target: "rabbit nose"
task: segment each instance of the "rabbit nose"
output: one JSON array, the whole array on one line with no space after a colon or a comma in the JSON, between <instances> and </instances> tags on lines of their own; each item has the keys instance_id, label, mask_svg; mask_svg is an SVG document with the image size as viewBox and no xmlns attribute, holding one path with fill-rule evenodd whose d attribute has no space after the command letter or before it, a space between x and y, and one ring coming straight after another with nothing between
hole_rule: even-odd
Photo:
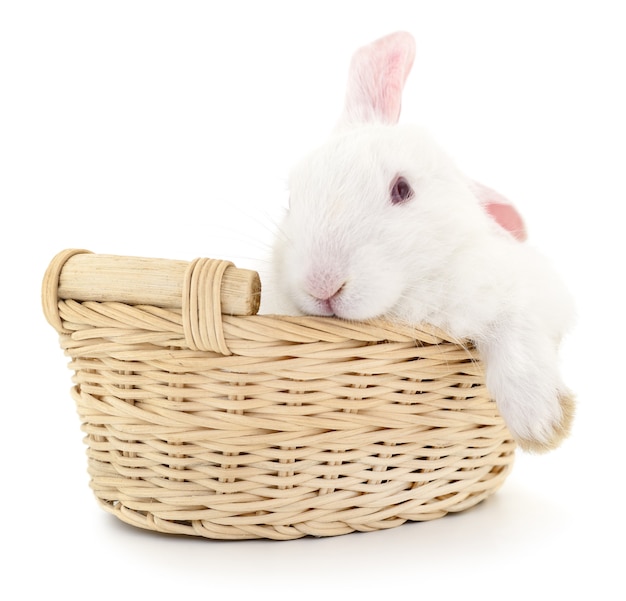
<instances>
[{"instance_id":1,"label":"rabbit nose","mask_svg":"<svg viewBox=\"0 0 626 601\"><path fill-rule=\"evenodd\" d=\"M341 293L344 287L343 283L336 291L324 297L312 295L316 302L322 314L329 315L336 315L338 307L341 303L340 298Z\"/></svg>"},{"instance_id":2,"label":"rabbit nose","mask_svg":"<svg viewBox=\"0 0 626 601\"><path fill-rule=\"evenodd\" d=\"M342 283L335 291L331 293L324 297L316 297L318 298L325 301L330 302L334 299L340 295L346 283Z\"/></svg>"},{"instance_id":3,"label":"rabbit nose","mask_svg":"<svg viewBox=\"0 0 626 601\"><path fill-rule=\"evenodd\" d=\"M307 279L305 285L306 292L311 296L321 301L325 301L329 303L341 293L345 285L345 280L335 277L331 274L317 272L311 274Z\"/></svg>"}]
</instances>

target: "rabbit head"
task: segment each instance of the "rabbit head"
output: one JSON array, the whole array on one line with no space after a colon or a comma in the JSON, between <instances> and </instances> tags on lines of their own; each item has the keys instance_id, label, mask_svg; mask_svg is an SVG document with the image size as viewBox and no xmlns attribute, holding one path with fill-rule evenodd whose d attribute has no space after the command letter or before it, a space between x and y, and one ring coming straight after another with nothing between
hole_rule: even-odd
<instances>
[{"instance_id":1,"label":"rabbit head","mask_svg":"<svg viewBox=\"0 0 626 601\"><path fill-rule=\"evenodd\" d=\"M403 304L409 302L415 307L423 293L424 307L433 300L433 287L440 287L451 276L448 258L473 237L484 236L494 223L484 211L470 181L460 173L447 155L418 126L398 124L403 87L415 56L415 42L410 34L399 31L358 50L351 62L344 112L330 139L295 166L289 178L290 207L283 223L275 251L276 280L283 293L291 299L298 312L358 319L401 313Z\"/></svg>"}]
</instances>

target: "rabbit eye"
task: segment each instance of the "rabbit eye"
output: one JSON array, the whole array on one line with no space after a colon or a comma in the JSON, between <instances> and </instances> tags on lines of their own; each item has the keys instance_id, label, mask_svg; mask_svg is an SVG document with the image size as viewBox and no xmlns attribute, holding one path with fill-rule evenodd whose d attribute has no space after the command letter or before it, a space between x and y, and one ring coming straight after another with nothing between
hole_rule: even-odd
<instances>
[{"instance_id":1,"label":"rabbit eye","mask_svg":"<svg viewBox=\"0 0 626 601\"><path fill-rule=\"evenodd\" d=\"M403 177L398 177L392 185L390 197L393 205L403 204L413 197L413 190L407 180Z\"/></svg>"}]
</instances>

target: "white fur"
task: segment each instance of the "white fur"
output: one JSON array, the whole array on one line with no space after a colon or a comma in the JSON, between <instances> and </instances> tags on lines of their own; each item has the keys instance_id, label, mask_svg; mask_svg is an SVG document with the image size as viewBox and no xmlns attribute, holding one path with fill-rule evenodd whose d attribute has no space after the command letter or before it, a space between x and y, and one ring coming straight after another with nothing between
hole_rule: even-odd
<instances>
[{"instance_id":1,"label":"white fur","mask_svg":"<svg viewBox=\"0 0 626 601\"><path fill-rule=\"evenodd\" d=\"M266 291L264 311L329 315L358 320L382 316L414 324L431 323L456 337L474 340L486 364L487 383L513 436L527 449L542 450L556 446L569 427L570 396L559 375L557 353L559 341L574 317L571 299L551 267L528 244L517 241L488 216L476 195L473 182L458 171L453 162L426 134L415 126L389 123L388 115L355 124L345 120L324 146L315 150L293 169L290 178L290 207L275 243L273 287ZM376 54L376 61L384 71L384 53L406 49L408 34L397 34L359 51L358 78L364 78L369 54ZM390 187L397 176L403 176L414 189L414 197L403 205L390 204ZM345 115L365 112L349 108L355 101L349 90ZM411 68L410 47L405 63ZM361 106L364 102L363 93L356 101Z\"/></svg>"}]
</instances>

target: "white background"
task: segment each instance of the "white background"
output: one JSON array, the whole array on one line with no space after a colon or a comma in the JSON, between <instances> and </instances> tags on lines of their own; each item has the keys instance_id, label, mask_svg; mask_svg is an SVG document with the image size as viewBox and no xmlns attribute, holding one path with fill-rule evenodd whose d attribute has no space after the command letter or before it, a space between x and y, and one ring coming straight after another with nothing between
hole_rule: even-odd
<instances>
[{"instance_id":1,"label":"white background","mask_svg":"<svg viewBox=\"0 0 626 601\"><path fill-rule=\"evenodd\" d=\"M625 421L624 285L625 29L622 2L488 1L139 2L3 2L0 9L0 169L3 348L2 399L1 543L4 556L0 596L5 599L75 598L96 599L284 598L547 599L624 599L625 498L623 492ZM410 30L417 38L418 56L406 90L402 119L422 123L470 175L512 197L528 223L531 241L551 257L576 296L580 320L563 348L563 369L580 402L573 435L560 449L544 457L519 454L512 474L495 497L466 513L380 532L280 543L268 541L230 543L157 535L126 526L98 508L88 487L82 434L69 391L70 375L53 331L43 318L39 302L41 277L50 259L63 248L77 247L99 252L192 260L199 255L229 258L242 267L253 266L263 257L286 197L285 176L294 160L326 136L340 111L348 62L355 48L396 29Z\"/></svg>"}]
</instances>

